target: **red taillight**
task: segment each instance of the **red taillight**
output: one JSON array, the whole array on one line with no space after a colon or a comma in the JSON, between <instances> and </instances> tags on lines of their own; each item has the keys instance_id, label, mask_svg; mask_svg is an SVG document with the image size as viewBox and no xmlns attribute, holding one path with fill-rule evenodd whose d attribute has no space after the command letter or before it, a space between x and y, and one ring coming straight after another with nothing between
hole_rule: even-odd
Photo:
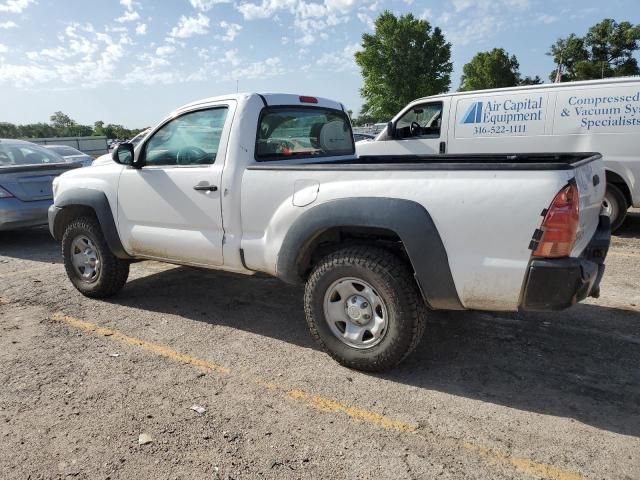
<instances>
[{"instance_id":1,"label":"red taillight","mask_svg":"<svg viewBox=\"0 0 640 480\"><path fill-rule=\"evenodd\" d=\"M309 103L316 104L318 103L318 99L314 97L310 96L301 96L300 95L299 100L301 103Z\"/></svg>"},{"instance_id":2,"label":"red taillight","mask_svg":"<svg viewBox=\"0 0 640 480\"><path fill-rule=\"evenodd\" d=\"M537 246L533 252L533 256L550 258L565 257L569 256L576 240L577 231L579 224L579 193L575 183L571 183L562 189L555 197L545 216L541 227L542 235Z\"/></svg>"}]
</instances>

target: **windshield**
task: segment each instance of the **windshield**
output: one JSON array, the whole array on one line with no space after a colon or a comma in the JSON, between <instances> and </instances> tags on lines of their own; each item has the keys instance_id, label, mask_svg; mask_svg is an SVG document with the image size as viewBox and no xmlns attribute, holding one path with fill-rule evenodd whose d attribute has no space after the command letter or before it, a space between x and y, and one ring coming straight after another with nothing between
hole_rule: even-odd
<instances>
[{"instance_id":1,"label":"windshield","mask_svg":"<svg viewBox=\"0 0 640 480\"><path fill-rule=\"evenodd\" d=\"M71 147L65 146L50 146L52 147L47 147L48 149L53 151L58 154L64 156L71 156L84 155L83 153Z\"/></svg>"},{"instance_id":2,"label":"windshield","mask_svg":"<svg viewBox=\"0 0 640 480\"><path fill-rule=\"evenodd\" d=\"M64 159L57 154L35 144L25 143L10 143L0 142L0 166L31 165L53 163L64 163Z\"/></svg>"},{"instance_id":3,"label":"windshield","mask_svg":"<svg viewBox=\"0 0 640 480\"><path fill-rule=\"evenodd\" d=\"M306 158L310 157L350 155L354 154L355 148L349 120L344 112L325 108L307 107L272 107L264 110L261 117L256 146L256 160L273 160L293 158Z\"/></svg>"}]
</instances>

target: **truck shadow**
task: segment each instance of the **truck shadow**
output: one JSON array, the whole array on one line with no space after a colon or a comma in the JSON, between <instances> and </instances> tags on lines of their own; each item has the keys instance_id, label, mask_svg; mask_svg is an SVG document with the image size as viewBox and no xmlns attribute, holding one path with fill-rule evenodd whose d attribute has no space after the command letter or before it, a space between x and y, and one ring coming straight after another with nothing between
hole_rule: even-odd
<instances>
[{"instance_id":1,"label":"truck shadow","mask_svg":"<svg viewBox=\"0 0 640 480\"><path fill-rule=\"evenodd\" d=\"M416 351L404 364L389 373L373 375L384 380L502 405L521 410L573 419L598 428L640 437L640 313L585 304L565 312L539 314L467 312L431 313L425 337ZM130 281L124 291L110 302L180 316L193 320L240 329L308 348L317 348L307 331L302 304L302 289L285 285L278 280L264 277L250 277L181 267Z\"/></svg>"},{"instance_id":2,"label":"truck shadow","mask_svg":"<svg viewBox=\"0 0 640 480\"><path fill-rule=\"evenodd\" d=\"M62 263L59 242L55 241L51 235L47 227L40 227L25 230L0 232L0 254L3 256L20 259L48 263Z\"/></svg>"},{"instance_id":3,"label":"truck shadow","mask_svg":"<svg viewBox=\"0 0 640 480\"><path fill-rule=\"evenodd\" d=\"M633 209L628 211L627 217L622 225L614 235L615 237L628 238L640 238L640 210L636 209Z\"/></svg>"}]
</instances>

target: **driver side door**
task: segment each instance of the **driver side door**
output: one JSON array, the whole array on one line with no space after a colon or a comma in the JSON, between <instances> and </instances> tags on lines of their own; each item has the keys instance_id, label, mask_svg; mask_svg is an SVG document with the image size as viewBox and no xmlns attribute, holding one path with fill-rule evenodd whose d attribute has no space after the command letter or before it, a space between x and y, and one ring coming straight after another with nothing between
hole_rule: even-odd
<instances>
[{"instance_id":1,"label":"driver side door","mask_svg":"<svg viewBox=\"0 0 640 480\"><path fill-rule=\"evenodd\" d=\"M448 102L439 100L427 102L415 105L403 113L395 123L395 137L384 140L384 147L380 146L384 153L390 155L433 155L447 152L447 145L446 108Z\"/></svg>"},{"instance_id":2,"label":"driver side door","mask_svg":"<svg viewBox=\"0 0 640 480\"><path fill-rule=\"evenodd\" d=\"M184 113L169 120L149 136L135 154L142 156L143 168L125 167L121 174L118 190L118 223L120 235L126 250L136 256L194 265L215 266L223 264L222 248L224 235L221 206L221 181L232 114L232 105L221 105Z\"/></svg>"}]
</instances>

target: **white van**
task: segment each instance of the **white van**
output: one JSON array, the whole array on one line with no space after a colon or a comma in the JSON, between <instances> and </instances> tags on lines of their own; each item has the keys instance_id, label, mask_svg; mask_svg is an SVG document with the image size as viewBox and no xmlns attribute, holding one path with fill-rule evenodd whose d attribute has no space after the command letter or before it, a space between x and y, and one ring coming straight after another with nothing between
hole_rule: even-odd
<instances>
[{"instance_id":1,"label":"white van","mask_svg":"<svg viewBox=\"0 0 640 480\"><path fill-rule=\"evenodd\" d=\"M640 207L640 77L624 78L531 86L445 94L415 100L402 110L372 142L357 143L358 155L418 155L444 153L598 152L603 155L607 172L607 190L604 205L611 218L613 230L622 224L629 206Z\"/></svg>"}]
</instances>

